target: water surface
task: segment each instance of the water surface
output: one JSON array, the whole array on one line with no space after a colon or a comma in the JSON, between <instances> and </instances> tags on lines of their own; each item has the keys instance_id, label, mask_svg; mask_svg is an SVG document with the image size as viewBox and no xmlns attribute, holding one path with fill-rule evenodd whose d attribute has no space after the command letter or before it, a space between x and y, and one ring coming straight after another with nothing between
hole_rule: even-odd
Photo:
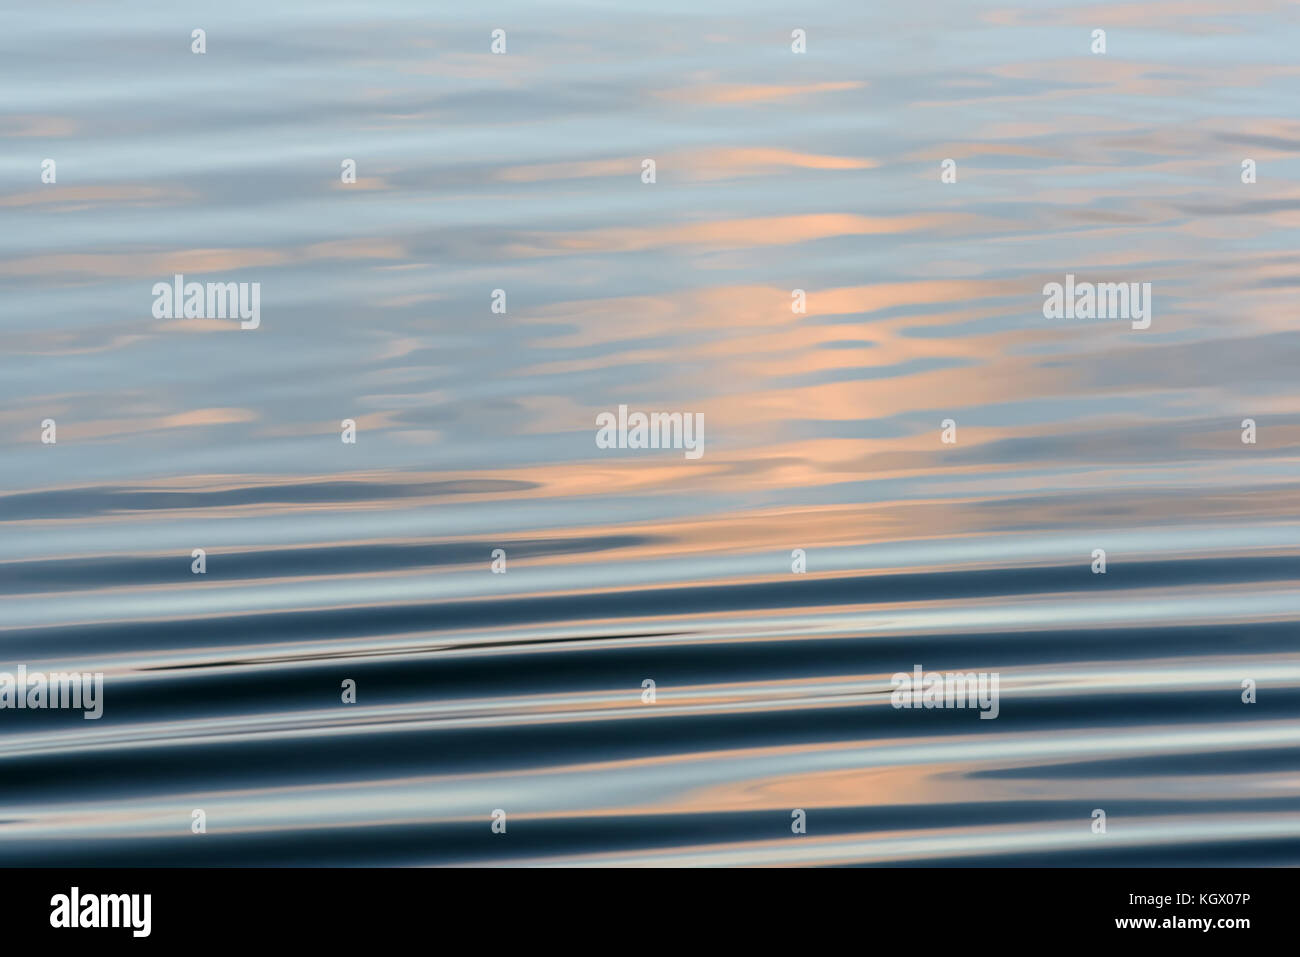
<instances>
[{"instance_id":1,"label":"water surface","mask_svg":"<svg viewBox=\"0 0 1300 957\"><path fill-rule=\"evenodd\" d=\"M734 3L379 3L20 4L4 12L0 63L0 667L105 672L105 714L0 710L0 864L994 864L1300 864L1300 580L1296 291L1300 210L1300 7L1260 0L1189 3ZM596 448L594 417L617 407L705 413L705 455ZM1042 287L1065 277L1153 284L1153 323L1044 319ZM1000 714L891 708L890 676L914 667L1000 674ZM180 273L195 281L260 282L261 324L153 318L151 287Z\"/></svg>"}]
</instances>

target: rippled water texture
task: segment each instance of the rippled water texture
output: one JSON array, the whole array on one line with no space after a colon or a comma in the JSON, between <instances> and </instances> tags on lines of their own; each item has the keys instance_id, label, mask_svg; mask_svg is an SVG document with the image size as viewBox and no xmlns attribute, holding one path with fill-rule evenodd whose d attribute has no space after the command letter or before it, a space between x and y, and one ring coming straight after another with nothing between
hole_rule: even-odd
<instances>
[{"instance_id":1,"label":"rippled water texture","mask_svg":"<svg viewBox=\"0 0 1300 957\"><path fill-rule=\"evenodd\" d=\"M1300 557L1297 518L1300 7L1254 0L1083 5L1028 3L223 3L9 4L0 37L0 669L103 671L105 713L0 709L0 864L1300 864ZM704 413L704 452L596 448L595 416L618 408ZM891 707L891 676L915 667L1000 675L1000 713ZM153 284L186 280L261 283L261 324L153 317ZM1152 283L1153 322L1043 318L1044 284L1077 280Z\"/></svg>"}]
</instances>

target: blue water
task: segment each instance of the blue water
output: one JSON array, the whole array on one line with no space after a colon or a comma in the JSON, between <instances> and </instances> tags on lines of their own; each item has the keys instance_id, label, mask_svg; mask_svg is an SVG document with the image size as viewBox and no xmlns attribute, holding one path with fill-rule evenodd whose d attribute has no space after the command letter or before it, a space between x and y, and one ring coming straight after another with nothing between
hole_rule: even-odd
<instances>
[{"instance_id":1,"label":"blue water","mask_svg":"<svg viewBox=\"0 0 1300 957\"><path fill-rule=\"evenodd\" d=\"M670 864L1300 864L1300 407L1295 287L1300 284L1300 6L1278 3L602 3L50 3L0 12L0 670L103 672L103 714L0 708L0 864ZM1000 714L891 707L891 676L917 666L1000 676ZM618 408L704 413L704 452L598 448L594 419ZM1044 284L1077 280L1152 284L1150 329L1111 319L1044 319ZM155 318L153 286L185 281L260 283L260 322Z\"/></svg>"}]
</instances>

